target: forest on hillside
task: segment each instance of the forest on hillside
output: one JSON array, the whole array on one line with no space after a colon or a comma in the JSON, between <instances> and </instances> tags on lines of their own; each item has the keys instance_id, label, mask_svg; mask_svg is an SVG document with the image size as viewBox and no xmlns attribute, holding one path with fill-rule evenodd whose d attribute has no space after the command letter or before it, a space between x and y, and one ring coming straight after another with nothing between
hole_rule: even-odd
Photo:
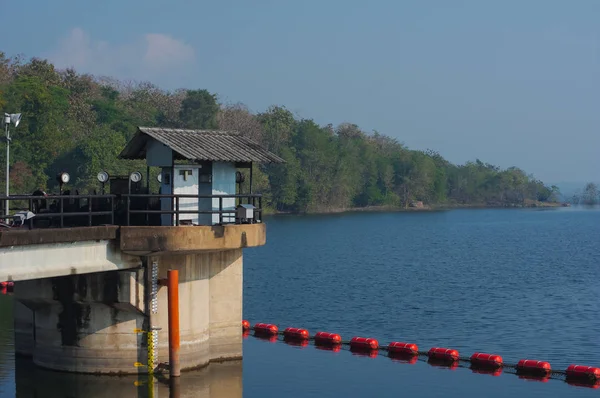
<instances>
[{"instance_id":1,"label":"forest on hillside","mask_svg":"<svg viewBox=\"0 0 600 398\"><path fill-rule=\"evenodd\" d=\"M558 187L550 187L517 167L504 169L478 160L461 165L452 164L437 152L412 150L394 138L375 132L365 132L353 123L321 126L311 119L299 118L283 106L272 106L263 112L254 113L242 104L221 104L216 94L203 89L166 91L148 82L127 82L79 73L73 69L58 70L46 60L34 58L25 62L21 58L9 57L0 52L0 111L23 113L21 124L11 132L11 193L29 194L37 189L54 190L56 173L67 171L71 176L70 186L82 193L98 188L95 177L101 169L116 176L144 169L143 163L116 159L117 155L140 126L237 130L286 160L284 165L257 165L254 171L255 191L263 194L269 207L278 211L301 212L327 211L372 206L408 207L417 202L427 205L521 206L529 203L554 201L558 196ZM5 164L4 151L0 151L0 164ZM2 170L0 182L6 177Z\"/></svg>"}]
</instances>

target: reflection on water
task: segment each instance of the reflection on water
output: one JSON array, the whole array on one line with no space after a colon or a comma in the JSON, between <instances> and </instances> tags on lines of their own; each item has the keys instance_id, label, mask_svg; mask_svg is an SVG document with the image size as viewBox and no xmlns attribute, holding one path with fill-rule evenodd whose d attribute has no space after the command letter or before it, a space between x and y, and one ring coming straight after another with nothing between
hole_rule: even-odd
<instances>
[{"instance_id":1,"label":"reflection on water","mask_svg":"<svg viewBox=\"0 0 600 398\"><path fill-rule=\"evenodd\" d=\"M124 377L84 375L71 374L44 370L37 367L28 359L17 358L15 364L16 373L15 377L17 398L69 398L73 397L102 398L130 397L143 398L169 397L174 398L200 397L215 398L242 398L242 362L238 361L213 364L199 371L185 372L175 385L169 386L169 379L130 376Z\"/></svg>"}]
</instances>

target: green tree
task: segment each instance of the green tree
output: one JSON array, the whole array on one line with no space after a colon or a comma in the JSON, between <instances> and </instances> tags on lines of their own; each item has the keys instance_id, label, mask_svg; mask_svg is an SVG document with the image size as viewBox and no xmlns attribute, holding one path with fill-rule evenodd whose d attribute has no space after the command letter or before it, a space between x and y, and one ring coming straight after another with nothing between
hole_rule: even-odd
<instances>
[{"instance_id":1,"label":"green tree","mask_svg":"<svg viewBox=\"0 0 600 398\"><path fill-rule=\"evenodd\" d=\"M217 115L219 111L216 95L209 93L206 89L200 90L188 90L185 98L182 102L179 114L183 127L194 129L214 129L218 127L217 119Z\"/></svg>"}]
</instances>

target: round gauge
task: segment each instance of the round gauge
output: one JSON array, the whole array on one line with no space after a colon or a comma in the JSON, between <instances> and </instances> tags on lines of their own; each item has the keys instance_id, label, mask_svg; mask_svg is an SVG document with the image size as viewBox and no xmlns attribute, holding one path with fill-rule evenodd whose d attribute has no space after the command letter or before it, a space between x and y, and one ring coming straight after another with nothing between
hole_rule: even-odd
<instances>
[{"instance_id":1,"label":"round gauge","mask_svg":"<svg viewBox=\"0 0 600 398\"><path fill-rule=\"evenodd\" d=\"M157 180L160 184L162 181L162 173L159 173L157 176Z\"/></svg>"},{"instance_id":2,"label":"round gauge","mask_svg":"<svg viewBox=\"0 0 600 398\"><path fill-rule=\"evenodd\" d=\"M64 172L60 174L60 181L65 184L69 182L70 178L69 174L65 172Z\"/></svg>"},{"instance_id":3,"label":"round gauge","mask_svg":"<svg viewBox=\"0 0 600 398\"><path fill-rule=\"evenodd\" d=\"M131 181L136 183L142 180L142 176L141 173L140 173L136 171L136 172L131 173L130 176Z\"/></svg>"},{"instance_id":4,"label":"round gauge","mask_svg":"<svg viewBox=\"0 0 600 398\"><path fill-rule=\"evenodd\" d=\"M109 177L108 173L104 172L106 171L102 171L97 174L97 178L100 183L105 183L108 181Z\"/></svg>"}]
</instances>

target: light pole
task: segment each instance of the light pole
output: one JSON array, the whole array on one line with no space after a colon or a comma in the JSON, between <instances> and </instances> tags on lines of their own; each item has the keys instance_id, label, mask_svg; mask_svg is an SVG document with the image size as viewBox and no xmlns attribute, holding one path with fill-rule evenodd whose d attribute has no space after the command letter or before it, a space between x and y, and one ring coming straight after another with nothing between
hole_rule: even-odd
<instances>
[{"instance_id":1,"label":"light pole","mask_svg":"<svg viewBox=\"0 0 600 398\"><path fill-rule=\"evenodd\" d=\"M10 145L10 140L11 142L9 125L12 123L17 127L20 122L21 118L21 113L11 114L5 113L4 121L5 125L6 141L6 197L9 198L9 167ZM9 216L9 203L6 199L5 206L5 215Z\"/></svg>"}]
</instances>

